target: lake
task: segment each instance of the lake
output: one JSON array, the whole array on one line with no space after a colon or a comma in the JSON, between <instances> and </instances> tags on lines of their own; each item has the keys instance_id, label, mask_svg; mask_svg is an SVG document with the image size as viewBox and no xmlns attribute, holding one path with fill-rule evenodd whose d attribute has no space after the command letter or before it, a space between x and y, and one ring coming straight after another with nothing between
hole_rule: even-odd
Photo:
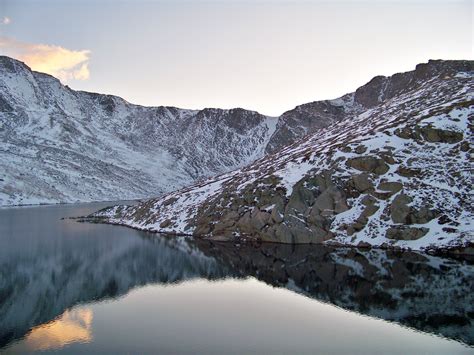
<instances>
[{"instance_id":1,"label":"lake","mask_svg":"<svg viewBox=\"0 0 474 355\"><path fill-rule=\"evenodd\" d=\"M0 209L0 353L52 352L57 353L165 353L214 354L229 353L282 354L423 354L458 354L474 352L474 267L473 261L438 257L419 253L347 248L337 249L319 246L262 244L258 245L222 243L161 236L117 226L82 223L64 217L85 215L113 203L83 204Z\"/></svg>"}]
</instances>

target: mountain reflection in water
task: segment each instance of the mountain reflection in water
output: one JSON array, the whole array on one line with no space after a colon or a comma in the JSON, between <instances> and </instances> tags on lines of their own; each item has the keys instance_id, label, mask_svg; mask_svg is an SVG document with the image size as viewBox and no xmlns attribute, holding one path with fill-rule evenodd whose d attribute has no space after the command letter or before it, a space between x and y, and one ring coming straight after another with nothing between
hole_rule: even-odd
<instances>
[{"instance_id":1,"label":"mountain reflection in water","mask_svg":"<svg viewBox=\"0 0 474 355\"><path fill-rule=\"evenodd\" d=\"M46 248L37 250L35 254L1 260L0 299L0 348L23 336L32 349L52 349L71 342L88 342L92 336L89 331L93 315L85 309L68 311L74 305L116 297L125 294L134 287L153 283L170 284L198 278L210 280L253 277L270 285L285 288L312 298L367 315L402 324L425 332L429 332L470 344L474 344L473 318L474 314L473 265L468 262L408 252L402 254L381 250L335 249L321 246L264 244L260 245L237 245L179 238L170 238L136 232L137 236L122 242L101 244L85 243L76 248L54 248L54 252ZM101 226L107 228L121 227Z\"/></svg>"}]
</instances>

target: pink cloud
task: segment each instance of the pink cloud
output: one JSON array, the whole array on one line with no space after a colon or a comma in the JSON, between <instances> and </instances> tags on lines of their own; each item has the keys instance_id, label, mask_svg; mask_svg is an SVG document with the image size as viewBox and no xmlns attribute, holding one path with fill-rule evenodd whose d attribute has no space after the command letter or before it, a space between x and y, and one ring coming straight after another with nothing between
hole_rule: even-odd
<instances>
[{"instance_id":1,"label":"pink cloud","mask_svg":"<svg viewBox=\"0 0 474 355\"><path fill-rule=\"evenodd\" d=\"M50 74L65 82L72 80L86 80L90 77L89 67L88 69L90 52L89 50L72 50L64 48L60 46L41 44L36 44L21 42L11 38L4 37L0 37L0 51L5 54L20 60L24 62L34 70Z\"/></svg>"}]
</instances>

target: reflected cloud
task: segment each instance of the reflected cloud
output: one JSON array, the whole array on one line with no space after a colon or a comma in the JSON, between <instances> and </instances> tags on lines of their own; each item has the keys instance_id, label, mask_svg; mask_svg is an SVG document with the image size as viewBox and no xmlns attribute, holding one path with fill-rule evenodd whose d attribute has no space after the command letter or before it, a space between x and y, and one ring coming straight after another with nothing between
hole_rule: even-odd
<instances>
[{"instance_id":1,"label":"reflected cloud","mask_svg":"<svg viewBox=\"0 0 474 355\"><path fill-rule=\"evenodd\" d=\"M58 349L72 343L89 343L92 339L92 328L93 314L92 309L85 309L67 310L57 319L47 324L34 327L25 339L25 344L28 349L33 351Z\"/></svg>"},{"instance_id":2,"label":"reflected cloud","mask_svg":"<svg viewBox=\"0 0 474 355\"><path fill-rule=\"evenodd\" d=\"M89 68L90 50L71 50L59 46L43 44L35 44L23 42L8 37L0 36L0 51L4 54L18 59L24 62L34 70L52 75L64 82L72 80L87 80L90 76ZM6 18L9 22L11 20L5 17L3 20L4 25Z\"/></svg>"},{"instance_id":3,"label":"reflected cloud","mask_svg":"<svg viewBox=\"0 0 474 355\"><path fill-rule=\"evenodd\" d=\"M1 21L1 22L3 25L7 25L11 23L11 19L8 17L4 16Z\"/></svg>"}]
</instances>

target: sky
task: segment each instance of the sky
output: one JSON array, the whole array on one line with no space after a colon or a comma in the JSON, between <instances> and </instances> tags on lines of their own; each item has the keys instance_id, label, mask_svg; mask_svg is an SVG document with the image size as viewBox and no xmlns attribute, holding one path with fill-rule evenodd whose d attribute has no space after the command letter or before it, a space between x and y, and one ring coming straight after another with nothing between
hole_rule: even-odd
<instances>
[{"instance_id":1,"label":"sky","mask_svg":"<svg viewBox=\"0 0 474 355\"><path fill-rule=\"evenodd\" d=\"M432 59L473 59L473 1L453 0L392 0L334 1L234 0L207 1L197 0L140 1L86 0L0 0L0 53L22 60L35 70L52 74L74 89L118 95L133 103L152 106L164 105L195 109L210 107L229 108L240 107L275 116L306 102L335 98L352 91L377 75L387 75L414 69L416 64Z\"/></svg>"}]
</instances>

